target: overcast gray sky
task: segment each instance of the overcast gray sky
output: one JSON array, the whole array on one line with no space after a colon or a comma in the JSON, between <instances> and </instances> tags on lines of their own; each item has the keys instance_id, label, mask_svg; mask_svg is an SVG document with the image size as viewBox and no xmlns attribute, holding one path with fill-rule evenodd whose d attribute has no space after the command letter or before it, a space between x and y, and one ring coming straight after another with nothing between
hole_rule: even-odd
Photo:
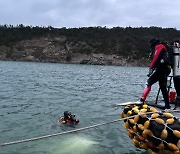
<instances>
[{"instance_id":1,"label":"overcast gray sky","mask_svg":"<svg viewBox=\"0 0 180 154\"><path fill-rule=\"evenodd\" d=\"M20 24L36 26L51 26L59 28L64 27L84 27L97 26L118 27L129 27L127 26L136 27L147 27L154 26L166 28L175 28L180 30L180 0L116 0L0 0L0 25L8 24L15 25Z\"/></svg>"}]
</instances>

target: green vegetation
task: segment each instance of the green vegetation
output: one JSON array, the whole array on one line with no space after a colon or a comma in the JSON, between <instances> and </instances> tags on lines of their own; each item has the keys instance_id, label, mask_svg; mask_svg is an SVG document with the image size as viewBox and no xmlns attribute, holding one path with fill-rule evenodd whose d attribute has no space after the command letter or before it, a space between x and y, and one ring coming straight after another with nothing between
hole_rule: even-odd
<instances>
[{"instance_id":1,"label":"green vegetation","mask_svg":"<svg viewBox=\"0 0 180 154\"><path fill-rule=\"evenodd\" d=\"M4 45L10 47L14 44L20 41L44 36L64 36L67 38L66 41L75 43L80 42L86 42L89 48L79 49L73 52L85 53L89 54L94 53L115 54L127 57L131 57L133 59L139 59L139 57L146 57L149 53L149 46L148 41L149 43L150 38L155 37L159 38L162 41L166 41L170 42L177 39L180 39L180 31L173 28L148 27L141 27L137 28L127 27L126 28L120 27L109 28L103 27L93 27L71 28L54 28L50 26L46 27L41 27L25 26L21 24L16 26L8 25L0 25L0 46ZM68 60L71 59L69 55Z\"/></svg>"}]
</instances>

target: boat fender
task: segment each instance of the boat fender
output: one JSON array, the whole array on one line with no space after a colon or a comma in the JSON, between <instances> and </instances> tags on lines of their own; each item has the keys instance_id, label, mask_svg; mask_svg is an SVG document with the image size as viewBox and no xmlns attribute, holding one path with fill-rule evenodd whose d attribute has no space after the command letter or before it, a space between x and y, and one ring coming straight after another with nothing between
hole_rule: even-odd
<instances>
[{"instance_id":1,"label":"boat fender","mask_svg":"<svg viewBox=\"0 0 180 154\"><path fill-rule=\"evenodd\" d=\"M150 107L146 105L129 105L124 107L124 109L121 115L122 118L126 118L124 121L124 127L127 129L128 135L132 141L135 146L142 149L148 150L152 153L180 153L180 119L176 117L171 113L166 112L162 113L157 111L154 107Z\"/></svg>"}]
</instances>

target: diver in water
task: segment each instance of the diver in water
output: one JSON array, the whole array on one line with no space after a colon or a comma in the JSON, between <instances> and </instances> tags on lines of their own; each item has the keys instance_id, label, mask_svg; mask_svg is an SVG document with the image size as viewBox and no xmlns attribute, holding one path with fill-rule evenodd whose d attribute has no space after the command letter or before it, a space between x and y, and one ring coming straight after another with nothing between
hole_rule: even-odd
<instances>
[{"instance_id":1,"label":"diver in water","mask_svg":"<svg viewBox=\"0 0 180 154\"><path fill-rule=\"evenodd\" d=\"M167 64L163 58L165 56L163 55L167 53L167 47L163 44L158 39L154 38L152 38L149 43L151 44L151 49L153 53L153 58L151 63L149 67L149 72L147 76L150 78L147 81L147 86L144 90L141 98L140 101L144 103L151 89L151 86L158 81L159 83L160 88L164 99L165 105L164 109L170 109L168 93L167 88L167 78L171 71L171 67Z\"/></svg>"},{"instance_id":2,"label":"diver in water","mask_svg":"<svg viewBox=\"0 0 180 154\"><path fill-rule=\"evenodd\" d=\"M65 111L64 114L65 115L61 117L58 122L65 124L75 124L79 123L79 119L77 119L76 120L75 115L68 111Z\"/></svg>"}]
</instances>

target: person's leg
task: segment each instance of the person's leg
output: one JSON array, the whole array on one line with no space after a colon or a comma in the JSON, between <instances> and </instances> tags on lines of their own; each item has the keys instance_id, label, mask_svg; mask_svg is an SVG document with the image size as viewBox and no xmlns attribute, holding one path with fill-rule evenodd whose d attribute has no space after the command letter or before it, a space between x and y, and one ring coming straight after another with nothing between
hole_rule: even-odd
<instances>
[{"instance_id":1,"label":"person's leg","mask_svg":"<svg viewBox=\"0 0 180 154\"><path fill-rule=\"evenodd\" d=\"M161 90L164 100L165 104L165 108L169 109L170 107L169 102L169 98L167 88L167 78L170 72L168 70L167 72L163 73L165 72L161 72L161 74L159 76L159 86Z\"/></svg>"},{"instance_id":2,"label":"person's leg","mask_svg":"<svg viewBox=\"0 0 180 154\"><path fill-rule=\"evenodd\" d=\"M148 86L144 89L141 99L142 102L143 100L143 103L146 99L151 89L151 86L150 86L146 85Z\"/></svg>"},{"instance_id":3,"label":"person's leg","mask_svg":"<svg viewBox=\"0 0 180 154\"><path fill-rule=\"evenodd\" d=\"M146 99L151 89L151 86L158 81L158 72L154 72L147 81L147 86L144 90L141 98L140 101L144 102Z\"/></svg>"}]
</instances>

